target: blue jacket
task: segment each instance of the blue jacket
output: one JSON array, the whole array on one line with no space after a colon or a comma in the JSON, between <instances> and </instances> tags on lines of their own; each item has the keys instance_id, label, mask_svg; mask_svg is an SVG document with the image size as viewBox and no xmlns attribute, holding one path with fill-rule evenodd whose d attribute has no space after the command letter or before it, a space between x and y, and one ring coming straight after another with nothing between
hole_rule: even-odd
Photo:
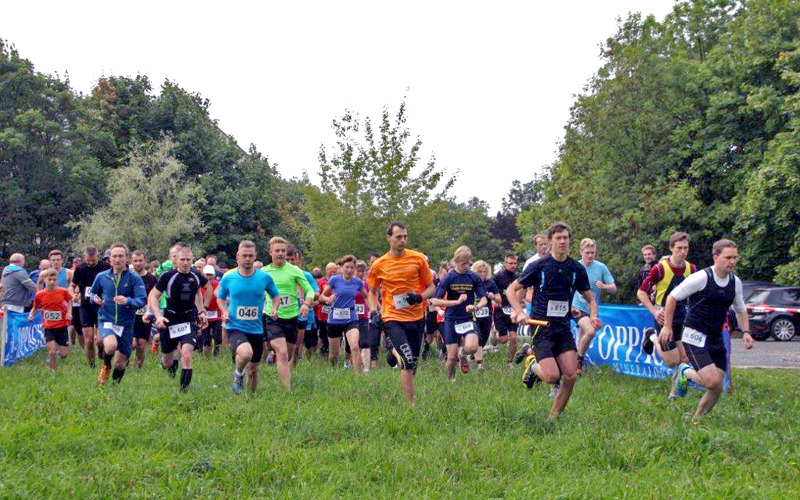
<instances>
[{"instance_id":1,"label":"blue jacket","mask_svg":"<svg viewBox=\"0 0 800 500\"><path fill-rule=\"evenodd\" d=\"M146 291L143 281L139 275L126 269L119 276L119 281L115 280L112 268L97 274L91 289L92 296L98 295L105 303L98 308L98 326L104 322L111 322L116 325L133 326L135 317L135 311L145 305L147 298ZM118 294L128 298L128 303L124 305L116 305L112 299Z\"/></svg>"}]
</instances>

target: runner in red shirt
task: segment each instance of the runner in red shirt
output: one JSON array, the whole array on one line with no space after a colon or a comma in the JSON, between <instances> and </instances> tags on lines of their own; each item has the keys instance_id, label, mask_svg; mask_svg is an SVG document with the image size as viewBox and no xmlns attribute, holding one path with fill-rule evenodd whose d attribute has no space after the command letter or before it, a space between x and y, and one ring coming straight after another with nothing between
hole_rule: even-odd
<instances>
[{"instance_id":1,"label":"runner in red shirt","mask_svg":"<svg viewBox=\"0 0 800 500\"><path fill-rule=\"evenodd\" d=\"M68 330L72 320L72 294L65 288L57 287L58 274L54 270L50 269L41 273L40 280L44 281L46 288L36 293L32 309L29 314L28 320L32 322L37 311L41 309L44 330L48 353L50 370L55 371L57 364L56 358L57 344L61 360L67 358L69 337Z\"/></svg>"},{"instance_id":2,"label":"runner in red shirt","mask_svg":"<svg viewBox=\"0 0 800 500\"><path fill-rule=\"evenodd\" d=\"M314 299L315 307L315 312L318 326L319 336L322 345L320 351L321 356L328 358L329 345L327 332L328 330L327 319L331 309L330 305L324 304L319 301L319 296L323 294L321 293ZM334 262L329 262L325 268L325 277L317 279L317 283L321 292L324 290L329 278L338 273L338 267Z\"/></svg>"},{"instance_id":3,"label":"runner in red shirt","mask_svg":"<svg viewBox=\"0 0 800 500\"><path fill-rule=\"evenodd\" d=\"M207 328L202 331L199 339L199 343L202 347L203 355L207 358L211 357L212 349L212 339L213 341L213 354L215 357L219 355L219 349L222 342L222 320L221 315L217 301L216 293L219 282L216 278L215 268L210 265L205 265L202 271L206 279L211 283L213 290L212 296L210 302L206 300L206 288L201 289L204 301L207 305L206 310L206 315L208 322Z\"/></svg>"}]
</instances>

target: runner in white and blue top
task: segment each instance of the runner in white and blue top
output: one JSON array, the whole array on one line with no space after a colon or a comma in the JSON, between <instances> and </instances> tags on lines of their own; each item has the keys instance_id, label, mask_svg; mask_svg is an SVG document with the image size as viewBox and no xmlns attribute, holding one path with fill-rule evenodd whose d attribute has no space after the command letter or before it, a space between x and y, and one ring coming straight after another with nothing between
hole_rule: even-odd
<instances>
[{"instance_id":1,"label":"runner in white and blue top","mask_svg":"<svg viewBox=\"0 0 800 500\"><path fill-rule=\"evenodd\" d=\"M352 355L352 365L355 373L359 374L362 369L362 363L359 340L360 336L358 315L355 308L355 298L357 293L360 292L367 297L367 291L362 280L354 276L355 272L356 257L352 255L346 255L337 262L342 271L342 275L334 275L328 281L320 297L320 301L332 306L328 319L329 359L333 366L337 365L342 335L345 335L350 346Z\"/></svg>"},{"instance_id":2,"label":"runner in white and blue top","mask_svg":"<svg viewBox=\"0 0 800 500\"><path fill-rule=\"evenodd\" d=\"M264 334L262 319L265 291L272 299L272 309L269 316L276 318L280 300L280 294L271 276L265 272L254 268L256 257L256 247L252 241L244 240L239 245L237 253L237 267L224 275L217 288L217 302L227 329L230 347L234 358L235 367L233 377L233 393L240 394L244 389L244 372L247 367L248 379L248 387L252 393L257 388L259 363L263 354Z\"/></svg>"}]
</instances>

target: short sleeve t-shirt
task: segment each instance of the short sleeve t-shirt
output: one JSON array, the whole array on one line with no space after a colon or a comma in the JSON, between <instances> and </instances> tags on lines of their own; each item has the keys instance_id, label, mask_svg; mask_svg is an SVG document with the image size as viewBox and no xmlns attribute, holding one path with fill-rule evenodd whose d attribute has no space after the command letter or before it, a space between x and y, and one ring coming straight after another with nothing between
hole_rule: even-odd
<instances>
[{"instance_id":1,"label":"short sleeve t-shirt","mask_svg":"<svg viewBox=\"0 0 800 500\"><path fill-rule=\"evenodd\" d=\"M615 281L608 268L604 263L595 260L588 267L584 265L588 278L590 287L594 295L596 303L600 305L602 297L602 291L599 290L596 284L596 280L608 285L613 284ZM588 304L580 294L575 294L573 300L575 308L589 315L589 309Z\"/></svg>"},{"instance_id":2,"label":"short sleeve t-shirt","mask_svg":"<svg viewBox=\"0 0 800 500\"><path fill-rule=\"evenodd\" d=\"M355 300L356 296L364 287L363 281L356 277L352 277L349 281L344 279L341 275L336 275L331 277L328 283L336 297L332 305L332 310L328 317L328 324L333 325L342 325L358 321L358 315L355 309Z\"/></svg>"},{"instance_id":3,"label":"short sleeve t-shirt","mask_svg":"<svg viewBox=\"0 0 800 500\"><path fill-rule=\"evenodd\" d=\"M406 249L398 258L388 252L374 262L371 268L366 282L371 289L381 288L381 314L384 321L412 322L424 319L425 307L423 303L411 305L405 301L406 294L410 292L422 293L433 280L427 260L423 253Z\"/></svg>"},{"instance_id":4,"label":"short sleeve t-shirt","mask_svg":"<svg viewBox=\"0 0 800 500\"><path fill-rule=\"evenodd\" d=\"M530 265L519 279L520 284L525 287L534 287L535 291L532 304L532 317L536 319L545 319L555 325L568 326L570 315L572 297L576 291L581 292L590 290L587 273L584 267L577 261L569 257L563 262L556 261L551 254Z\"/></svg>"},{"instance_id":5,"label":"short sleeve t-shirt","mask_svg":"<svg viewBox=\"0 0 800 500\"><path fill-rule=\"evenodd\" d=\"M43 329L55 329L67 327L72 323L67 318L67 308L71 306L72 296L66 288L57 287L51 292L45 289L37 292L34 299L34 305L40 312L43 322Z\"/></svg>"},{"instance_id":6,"label":"short sleeve t-shirt","mask_svg":"<svg viewBox=\"0 0 800 500\"><path fill-rule=\"evenodd\" d=\"M273 298L278 297L280 293L271 276L262 270L255 270L252 276L242 276L237 269L224 275L217 288L216 295L218 299L229 301L228 306L230 320L226 324L227 330L251 334L263 334L262 318L265 293Z\"/></svg>"},{"instance_id":7,"label":"short sleeve t-shirt","mask_svg":"<svg viewBox=\"0 0 800 500\"><path fill-rule=\"evenodd\" d=\"M165 314L170 321L190 321L195 308L195 297L199 289L205 286L207 282L206 278L196 270L192 269L187 273L184 274L173 268L161 274L155 286L161 292L166 296L166 307Z\"/></svg>"},{"instance_id":8,"label":"short sleeve t-shirt","mask_svg":"<svg viewBox=\"0 0 800 500\"><path fill-rule=\"evenodd\" d=\"M505 295L505 291L511 283L517 279L517 274L513 272L508 271L504 268L497 272L492 279L495 283L497 287L501 292L502 296L502 306L508 306L510 305L506 296Z\"/></svg>"},{"instance_id":9,"label":"short sleeve t-shirt","mask_svg":"<svg viewBox=\"0 0 800 500\"><path fill-rule=\"evenodd\" d=\"M462 274L452 270L441 281L435 293L436 298L447 300L457 300L461 294L467 294L467 300L463 303L457 306L446 307L445 314L445 320L470 320L471 314L466 311L467 305L473 304L482 297L486 297L486 291L482 281L478 275L472 271L468 270Z\"/></svg>"},{"instance_id":10,"label":"short sleeve t-shirt","mask_svg":"<svg viewBox=\"0 0 800 500\"><path fill-rule=\"evenodd\" d=\"M89 301L87 290L90 290L97 275L102 272L110 268L108 265L102 262L98 262L95 266L88 266L87 264L83 264L74 272L72 281L79 289L81 296L81 306L94 306L94 304Z\"/></svg>"}]
</instances>

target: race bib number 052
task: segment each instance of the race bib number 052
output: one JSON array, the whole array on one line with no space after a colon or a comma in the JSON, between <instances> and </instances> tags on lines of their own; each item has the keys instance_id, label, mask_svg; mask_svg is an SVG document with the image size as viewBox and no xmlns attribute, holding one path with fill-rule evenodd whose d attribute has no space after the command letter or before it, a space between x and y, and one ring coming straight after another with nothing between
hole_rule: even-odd
<instances>
[{"instance_id":1,"label":"race bib number 052","mask_svg":"<svg viewBox=\"0 0 800 500\"><path fill-rule=\"evenodd\" d=\"M60 311L45 311L47 310L43 311L43 319L46 321L61 321L62 319L62 312Z\"/></svg>"},{"instance_id":2,"label":"race bib number 052","mask_svg":"<svg viewBox=\"0 0 800 500\"><path fill-rule=\"evenodd\" d=\"M236 310L236 315L237 319L246 320L258 320L258 306L238 306Z\"/></svg>"}]
</instances>

